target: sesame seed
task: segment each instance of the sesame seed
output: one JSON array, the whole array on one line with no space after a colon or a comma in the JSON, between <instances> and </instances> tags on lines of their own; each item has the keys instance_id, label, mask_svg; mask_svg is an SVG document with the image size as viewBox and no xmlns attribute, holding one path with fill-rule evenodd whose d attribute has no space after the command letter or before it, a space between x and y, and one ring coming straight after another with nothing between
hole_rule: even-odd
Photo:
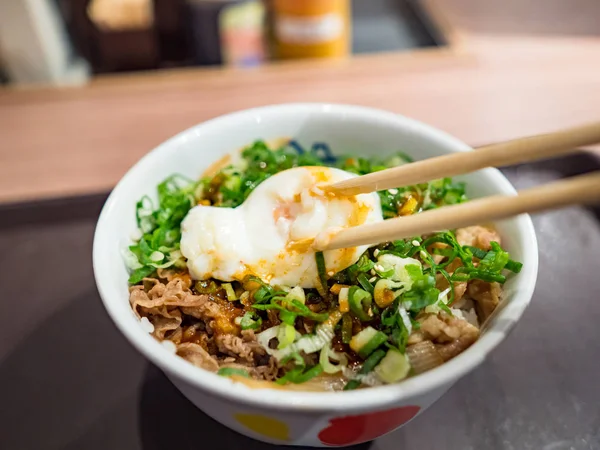
<instances>
[{"instance_id":1,"label":"sesame seed","mask_svg":"<svg viewBox=\"0 0 600 450\"><path fill-rule=\"evenodd\" d=\"M327 272L328 276L332 276L336 273L333 271L329 271Z\"/></svg>"},{"instance_id":2,"label":"sesame seed","mask_svg":"<svg viewBox=\"0 0 600 450\"><path fill-rule=\"evenodd\" d=\"M377 257L380 252L380 251L379 249L375 249L373 254L374 254L375 257Z\"/></svg>"},{"instance_id":3,"label":"sesame seed","mask_svg":"<svg viewBox=\"0 0 600 450\"><path fill-rule=\"evenodd\" d=\"M369 282L370 282L372 283L376 281L377 279L377 277L375 276L371 278L370 277Z\"/></svg>"},{"instance_id":4,"label":"sesame seed","mask_svg":"<svg viewBox=\"0 0 600 450\"><path fill-rule=\"evenodd\" d=\"M370 273L372 273L370 274L374 276L377 275L377 274L374 269L371 269Z\"/></svg>"},{"instance_id":5,"label":"sesame seed","mask_svg":"<svg viewBox=\"0 0 600 450\"><path fill-rule=\"evenodd\" d=\"M380 272L383 272L385 270L383 266L379 264L377 264L376 266L375 264L375 269Z\"/></svg>"},{"instance_id":6,"label":"sesame seed","mask_svg":"<svg viewBox=\"0 0 600 450\"><path fill-rule=\"evenodd\" d=\"M419 241L415 240L413 240L412 243L412 245L418 247L420 245Z\"/></svg>"},{"instance_id":7,"label":"sesame seed","mask_svg":"<svg viewBox=\"0 0 600 450\"><path fill-rule=\"evenodd\" d=\"M393 195L396 195L398 193L398 189L388 189L388 192Z\"/></svg>"}]
</instances>

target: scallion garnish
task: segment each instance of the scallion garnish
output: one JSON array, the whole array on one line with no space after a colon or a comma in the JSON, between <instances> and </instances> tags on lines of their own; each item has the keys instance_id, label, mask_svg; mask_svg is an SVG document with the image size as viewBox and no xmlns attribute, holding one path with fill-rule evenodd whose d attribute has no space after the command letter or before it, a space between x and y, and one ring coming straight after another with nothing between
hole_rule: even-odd
<instances>
[{"instance_id":1,"label":"scallion garnish","mask_svg":"<svg viewBox=\"0 0 600 450\"><path fill-rule=\"evenodd\" d=\"M348 298L350 309L354 315L364 322L369 321L373 318L369 314L369 310L371 306L372 302L372 297L370 293L355 286L351 286L348 292Z\"/></svg>"},{"instance_id":2,"label":"scallion garnish","mask_svg":"<svg viewBox=\"0 0 600 450\"><path fill-rule=\"evenodd\" d=\"M505 267L508 270L513 272L514 273L518 273L522 270L523 264L519 262L515 261L511 259L507 263Z\"/></svg>"},{"instance_id":3,"label":"scallion garnish","mask_svg":"<svg viewBox=\"0 0 600 450\"><path fill-rule=\"evenodd\" d=\"M382 345L388 340L388 336L384 333L379 330L358 352L359 356L364 359L366 358L378 348Z\"/></svg>"},{"instance_id":4,"label":"scallion garnish","mask_svg":"<svg viewBox=\"0 0 600 450\"><path fill-rule=\"evenodd\" d=\"M351 316L347 313L342 316L342 342L346 344L349 344L352 338L353 325Z\"/></svg>"},{"instance_id":5,"label":"scallion garnish","mask_svg":"<svg viewBox=\"0 0 600 450\"><path fill-rule=\"evenodd\" d=\"M386 354L385 350L380 349L374 352L366 359L358 373L361 375L365 375L371 372L384 357ZM357 388L360 386L361 382L357 380L350 380L346 385L343 390L352 390Z\"/></svg>"},{"instance_id":6,"label":"scallion garnish","mask_svg":"<svg viewBox=\"0 0 600 450\"><path fill-rule=\"evenodd\" d=\"M373 286L369 281L368 276L364 273L360 273L357 277L358 282L363 288L365 290L371 294L373 294L374 287Z\"/></svg>"},{"instance_id":7,"label":"scallion garnish","mask_svg":"<svg viewBox=\"0 0 600 450\"><path fill-rule=\"evenodd\" d=\"M232 376L241 376L246 378L250 378L249 374L246 370L242 369L223 367L225 368L220 368L217 372L218 375L227 377Z\"/></svg>"},{"instance_id":8,"label":"scallion garnish","mask_svg":"<svg viewBox=\"0 0 600 450\"><path fill-rule=\"evenodd\" d=\"M327 275L326 271L325 260L323 252L316 252L315 255L316 262L319 281L317 288L322 297L327 298L329 297L328 293L327 284Z\"/></svg>"},{"instance_id":9,"label":"scallion garnish","mask_svg":"<svg viewBox=\"0 0 600 450\"><path fill-rule=\"evenodd\" d=\"M262 320L255 312L247 311L242 317L240 321L240 328L243 330L259 330L262 325Z\"/></svg>"},{"instance_id":10,"label":"scallion garnish","mask_svg":"<svg viewBox=\"0 0 600 450\"><path fill-rule=\"evenodd\" d=\"M283 366L292 361L294 362L294 368L289 370L275 382L278 384L285 384L289 382L296 384L301 384L319 375L323 372L322 365L318 364L306 370L306 364L302 356L295 352L282 359L279 364Z\"/></svg>"},{"instance_id":11,"label":"scallion garnish","mask_svg":"<svg viewBox=\"0 0 600 450\"><path fill-rule=\"evenodd\" d=\"M282 296L273 296L269 304L255 304L251 306L255 309L262 310L275 309L289 315L286 317L290 318L290 312L296 316L301 316L318 322L322 322L328 319L329 315L326 313L315 313L308 308L308 307L297 300L289 300Z\"/></svg>"}]
</instances>

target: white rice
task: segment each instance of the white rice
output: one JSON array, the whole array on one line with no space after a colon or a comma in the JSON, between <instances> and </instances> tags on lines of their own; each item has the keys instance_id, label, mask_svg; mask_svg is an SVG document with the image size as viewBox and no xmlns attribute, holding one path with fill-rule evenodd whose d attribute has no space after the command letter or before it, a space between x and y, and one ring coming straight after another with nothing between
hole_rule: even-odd
<instances>
[{"instance_id":1,"label":"white rice","mask_svg":"<svg viewBox=\"0 0 600 450\"><path fill-rule=\"evenodd\" d=\"M154 332L154 328L153 324L149 321L147 317L142 317L140 321L140 325L141 325L143 330L149 334Z\"/></svg>"},{"instance_id":2,"label":"white rice","mask_svg":"<svg viewBox=\"0 0 600 450\"><path fill-rule=\"evenodd\" d=\"M169 340L164 340L166 341L162 341L161 343L169 352L176 353L177 349L176 344Z\"/></svg>"}]
</instances>

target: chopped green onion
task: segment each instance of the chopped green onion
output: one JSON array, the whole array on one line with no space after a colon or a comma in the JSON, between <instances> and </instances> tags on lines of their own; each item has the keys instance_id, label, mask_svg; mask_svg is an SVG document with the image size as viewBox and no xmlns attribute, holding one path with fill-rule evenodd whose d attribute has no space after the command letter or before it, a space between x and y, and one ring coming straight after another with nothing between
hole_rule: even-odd
<instances>
[{"instance_id":1,"label":"chopped green onion","mask_svg":"<svg viewBox=\"0 0 600 450\"><path fill-rule=\"evenodd\" d=\"M265 285L264 284L259 287L259 289L254 292L254 299L256 303L264 303L271 299L272 298L274 294L274 290L271 286Z\"/></svg>"},{"instance_id":2,"label":"chopped green onion","mask_svg":"<svg viewBox=\"0 0 600 450\"><path fill-rule=\"evenodd\" d=\"M369 321L372 319L369 314L369 312L372 302L372 297L370 293L357 287L358 286L353 286L349 288L348 297L350 308L353 314L357 317L362 321Z\"/></svg>"},{"instance_id":3,"label":"chopped green onion","mask_svg":"<svg viewBox=\"0 0 600 450\"><path fill-rule=\"evenodd\" d=\"M451 289L449 290L450 296L450 297L447 303L448 305L452 305L454 303L455 299L454 284L451 278L451 277L446 270L442 269L438 270L446 280L448 284L448 285Z\"/></svg>"},{"instance_id":4,"label":"chopped green onion","mask_svg":"<svg viewBox=\"0 0 600 450\"><path fill-rule=\"evenodd\" d=\"M367 254L363 254L357 263L357 268L358 272L364 273L368 272L374 267L375 263L368 258Z\"/></svg>"},{"instance_id":5,"label":"chopped green onion","mask_svg":"<svg viewBox=\"0 0 600 450\"><path fill-rule=\"evenodd\" d=\"M497 282L501 284L506 283L506 276L499 274L491 272L479 270L474 270L470 272L471 279L478 279L489 282Z\"/></svg>"},{"instance_id":6,"label":"chopped green onion","mask_svg":"<svg viewBox=\"0 0 600 450\"><path fill-rule=\"evenodd\" d=\"M129 270L132 271L145 267L139 262L138 258L135 253L134 253L128 248L127 248L122 251L122 255L126 265Z\"/></svg>"},{"instance_id":7,"label":"chopped green onion","mask_svg":"<svg viewBox=\"0 0 600 450\"><path fill-rule=\"evenodd\" d=\"M233 301L237 300L237 297L231 283L223 283L222 286L226 293L228 301Z\"/></svg>"},{"instance_id":8,"label":"chopped green onion","mask_svg":"<svg viewBox=\"0 0 600 450\"><path fill-rule=\"evenodd\" d=\"M302 369L294 369L286 373L283 377L279 378L276 382L278 384L285 384L286 382L290 382L296 384L300 384L304 383L317 376L323 373L322 365L318 364L305 371L300 370Z\"/></svg>"},{"instance_id":9,"label":"chopped green onion","mask_svg":"<svg viewBox=\"0 0 600 450\"><path fill-rule=\"evenodd\" d=\"M150 260L154 262L160 262L164 259L165 255L162 252L158 251L153 251L150 256Z\"/></svg>"},{"instance_id":10,"label":"chopped green onion","mask_svg":"<svg viewBox=\"0 0 600 450\"><path fill-rule=\"evenodd\" d=\"M145 278L149 276L156 270L154 267L149 266L145 266L140 268L133 271L130 276L128 280L129 284L136 284L140 282Z\"/></svg>"},{"instance_id":11,"label":"chopped green onion","mask_svg":"<svg viewBox=\"0 0 600 450\"><path fill-rule=\"evenodd\" d=\"M391 278L395 273L395 271L393 267L385 268L387 267L380 265L382 264L376 264L374 267L375 272L382 278Z\"/></svg>"},{"instance_id":12,"label":"chopped green onion","mask_svg":"<svg viewBox=\"0 0 600 450\"><path fill-rule=\"evenodd\" d=\"M357 353L361 351L361 349L367 345L367 344L378 332L376 329L370 326L363 329L358 333L352 337L349 345L352 350Z\"/></svg>"},{"instance_id":13,"label":"chopped green onion","mask_svg":"<svg viewBox=\"0 0 600 450\"><path fill-rule=\"evenodd\" d=\"M514 273L520 273L521 270L523 266L523 264L519 262L515 261L511 259L507 263L505 267L508 270Z\"/></svg>"},{"instance_id":14,"label":"chopped green onion","mask_svg":"<svg viewBox=\"0 0 600 450\"><path fill-rule=\"evenodd\" d=\"M429 274L424 274L414 278L413 284L411 290L404 293L401 298L407 309L413 311L419 311L427 306L437 302L440 291L435 286L435 278Z\"/></svg>"},{"instance_id":15,"label":"chopped green onion","mask_svg":"<svg viewBox=\"0 0 600 450\"><path fill-rule=\"evenodd\" d=\"M394 349L390 349L385 356L375 368L374 370L380 379L387 383L393 383L406 378L410 371L411 367L409 360L406 354L403 354Z\"/></svg>"},{"instance_id":16,"label":"chopped green onion","mask_svg":"<svg viewBox=\"0 0 600 450\"><path fill-rule=\"evenodd\" d=\"M223 367L225 368L220 368L217 373L217 375L228 377L231 376L240 376L248 378L250 378L249 374L246 370L242 369Z\"/></svg>"},{"instance_id":17,"label":"chopped green onion","mask_svg":"<svg viewBox=\"0 0 600 450\"><path fill-rule=\"evenodd\" d=\"M318 364L307 370L304 370L306 365L304 360L300 354L296 352L294 352L285 357L280 361L280 365L283 366L293 360L295 364L294 368L290 370L283 376L276 380L276 384L284 384L288 382L299 384L303 383L319 375L323 372L322 365Z\"/></svg>"},{"instance_id":18,"label":"chopped green onion","mask_svg":"<svg viewBox=\"0 0 600 450\"><path fill-rule=\"evenodd\" d=\"M385 351L380 349L372 353L367 359L358 373L361 375L365 375L372 371L386 355ZM357 388L360 386L361 382L357 380L350 380L346 385L343 390L352 390Z\"/></svg>"},{"instance_id":19,"label":"chopped green onion","mask_svg":"<svg viewBox=\"0 0 600 450\"><path fill-rule=\"evenodd\" d=\"M349 344L352 338L352 331L353 327L352 320L351 316L347 313L342 316L342 342L346 344Z\"/></svg>"},{"instance_id":20,"label":"chopped green onion","mask_svg":"<svg viewBox=\"0 0 600 450\"><path fill-rule=\"evenodd\" d=\"M432 250L432 254L448 257L456 256L455 255L455 253L453 249L449 248L433 248Z\"/></svg>"},{"instance_id":21,"label":"chopped green onion","mask_svg":"<svg viewBox=\"0 0 600 450\"><path fill-rule=\"evenodd\" d=\"M329 314L325 313L316 313L312 311L306 306L297 300L293 300L290 302L294 309L296 310L297 314L312 320L319 322L324 322L329 318Z\"/></svg>"},{"instance_id":22,"label":"chopped green onion","mask_svg":"<svg viewBox=\"0 0 600 450\"><path fill-rule=\"evenodd\" d=\"M323 252L316 252L315 255L319 281L318 290L321 295L325 298L329 297L327 286L327 276L324 256Z\"/></svg>"},{"instance_id":23,"label":"chopped green onion","mask_svg":"<svg viewBox=\"0 0 600 450\"><path fill-rule=\"evenodd\" d=\"M388 336L384 333L379 330L358 352L359 356L364 359L365 359L379 347L388 340Z\"/></svg>"},{"instance_id":24,"label":"chopped green onion","mask_svg":"<svg viewBox=\"0 0 600 450\"><path fill-rule=\"evenodd\" d=\"M322 348L320 355L319 362L324 372L331 374L341 371L343 367L347 366L348 360L345 354L336 352L332 349L330 345L327 345ZM338 364L332 364L330 360L334 360Z\"/></svg>"},{"instance_id":25,"label":"chopped green onion","mask_svg":"<svg viewBox=\"0 0 600 450\"><path fill-rule=\"evenodd\" d=\"M381 360L385 355L385 350L377 350L370 355L364 363L359 373L364 374L370 373Z\"/></svg>"},{"instance_id":26,"label":"chopped green onion","mask_svg":"<svg viewBox=\"0 0 600 450\"><path fill-rule=\"evenodd\" d=\"M304 305L306 301L305 293L303 288L299 286L296 286L290 290L286 296L286 300L290 301L292 300L296 300Z\"/></svg>"},{"instance_id":27,"label":"chopped green onion","mask_svg":"<svg viewBox=\"0 0 600 450\"><path fill-rule=\"evenodd\" d=\"M301 316L318 322L322 322L328 319L329 315L326 313L315 313L308 308L308 307L297 300L289 300L285 297L278 296L274 296L269 304L253 304L252 307L258 310L264 310L275 309L281 312L286 311L291 311L296 316Z\"/></svg>"},{"instance_id":28,"label":"chopped green onion","mask_svg":"<svg viewBox=\"0 0 600 450\"><path fill-rule=\"evenodd\" d=\"M203 294L214 294L220 289L214 280L209 280L207 281L197 281L195 284L195 288L198 293Z\"/></svg>"},{"instance_id":29,"label":"chopped green onion","mask_svg":"<svg viewBox=\"0 0 600 450\"><path fill-rule=\"evenodd\" d=\"M277 348L282 349L286 347L294 342L296 336L296 332L295 327L287 323L283 323L279 328L278 335L278 339L279 343Z\"/></svg>"},{"instance_id":30,"label":"chopped green onion","mask_svg":"<svg viewBox=\"0 0 600 450\"><path fill-rule=\"evenodd\" d=\"M482 269L489 272L499 272L503 270L505 266L509 259L509 254L502 249L497 242L491 242L491 250L487 252L486 256L480 261L479 269Z\"/></svg>"},{"instance_id":31,"label":"chopped green onion","mask_svg":"<svg viewBox=\"0 0 600 450\"><path fill-rule=\"evenodd\" d=\"M359 284L363 287L363 289L372 294L374 289L372 284L370 283L368 278L366 274L365 273L361 273L357 276L357 280Z\"/></svg>"},{"instance_id":32,"label":"chopped green onion","mask_svg":"<svg viewBox=\"0 0 600 450\"><path fill-rule=\"evenodd\" d=\"M291 311L284 309L280 310L279 311L279 317L282 322L286 324L291 325L293 326L297 317L297 314Z\"/></svg>"},{"instance_id":33,"label":"chopped green onion","mask_svg":"<svg viewBox=\"0 0 600 450\"><path fill-rule=\"evenodd\" d=\"M487 252L476 247L472 246L464 246L464 248L468 249L472 253L475 258L482 259L486 257Z\"/></svg>"},{"instance_id":34,"label":"chopped green onion","mask_svg":"<svg viewBox=\"0 0 600 450\"><path fill-rule=\"evenodd\" d=\"M253 330L257 330L261 328L262 324L262 319L252 312L248 311L242 317L240 322L240 326L242 330L246 330L250 329Z\"/></svg>"},{"instance_id":35,"label":"chopped green onion","mask_svg":"<svg viewBox=\"0 0 600 450\"><path fill-rule=\"evenodd\" d=\"M482 269L470 269L462 267L459 267L450 278L454 281L466 281L474 279L477 279L488 282L497 282L503 284L506 280L505 276L488 270Z\"/></svg>"},{"instance_id":36,"label":"chopped green onion","mask_svg":"<svg viewBox=\"0 0 600 450\"><path fill-rule=\"evenodd\" d=\"M375 264L372 260L370 260L367 252L365 252L359 259L357 262L349 267L344 271L349 279L346 281L354 282L360 273L367 273L372 270Z\"/></svg>"}]
</instances>

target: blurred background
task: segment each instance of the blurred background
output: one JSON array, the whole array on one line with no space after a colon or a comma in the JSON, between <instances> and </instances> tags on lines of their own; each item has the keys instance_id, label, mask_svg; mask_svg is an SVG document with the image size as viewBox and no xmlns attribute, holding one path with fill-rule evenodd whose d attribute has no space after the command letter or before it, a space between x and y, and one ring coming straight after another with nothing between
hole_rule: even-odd
<instances>
[{"instance_id":1,"label":"blurred background","mask_svg":"<svg viewBox=\"0 0 600 450\"><path fill-rule=\"evenodd\" d=\"M423 13L419 2L380 0L327 0L323 1L257 0L30 0L18 1L6 0L2 7L2 52L4 64L4 80L16 83L37 82L59 84L82 83L97 74L194 66L224 65L250 67L280 59L322 57L343 57L350 54L411 49L445 44L444 38Z\"/></svg>"},{"instance_id":2,"label":"blurred background","mask_svg":"<svg viewBox=\"0 0 600 450\"><path fill-rule=\"evenodd\" d=\"M147 363L116 331L101 307L92 272L91 247L95 223L106 196L131 165L162 141L195 124L229 112L267 104L304 101L349 103L385 109L429 123L475 146L551 131L600 119L600 0L0 0L0 249L2 326L0 330L0 449L194 449L207 440L212 450L274 448L243 438L212 421L184 399L159 370ZM597 386L600 307L596 304L600 284L595 274L600 243L599 209L574 208L534 217L540 248L540 274L533 302L518 327L489 360L458 383L444 398L406 427L362 448L389 450L401 448L591 450L600 448L600 391ZM598 145L570 157L502 169L518 189L600 168Z\"/></svg>"},{"instance_id":3,"label":"blurred background","mask_svg":"<svg viewBox=\"0 0 600 450\"><path fill-rule=\"evenodd\" d=\"M282 59L323 57L336 58L362 53L414 50L418 48L448 46L452 30L444 28L439 16L444 13L452 17L451 23L472 32L525 34L574 35L597 35L598 4L593 0L506 1L502 2L462 0L436 1L401 0L57 0L5 0L0 7L0 55L3 82L16 84L41 83L58 85L81 84L100 74L196 66L226 66L251 67Z\"/></svg>"},{"instance_id":4,"label":"blurred background","mask_svg":"<svg viewBox=\"0 0 600 450\"><path fill-rule=\"evenodd\" d=\"M474 146L557 129L596 119L598 115L594 106L600 102L600 3L596 0L386 0L4 0L0 4L0 132L4 164L0 168L0 202L14 202L106 192L138 158L165 139L201 121L236 110L273 103L315 101L351 103L391 110L437 126ZM24 181L34 175L35 184Z\"/></svg>"}]
</instances>

